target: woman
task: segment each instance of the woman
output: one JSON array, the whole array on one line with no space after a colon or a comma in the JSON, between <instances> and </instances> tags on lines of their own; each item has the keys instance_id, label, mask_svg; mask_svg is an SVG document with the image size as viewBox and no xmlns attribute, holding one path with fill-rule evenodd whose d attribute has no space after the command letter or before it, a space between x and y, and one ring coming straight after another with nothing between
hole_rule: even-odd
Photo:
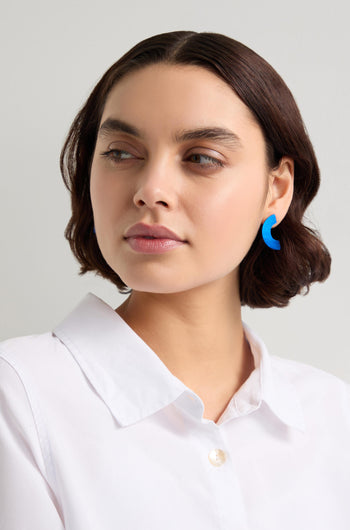
<instances>
[{"instance_id":1,"label":"woman","mask_svg":"<svg viewBox=\"0 0 350 530\"><path fill-rule=\"evenodd\" d=\"M128 298L114 310L91 293L50 333L6 340L1 345L1 439L2 491L0 509L4 529L71 529L255 529L336 528L349 529L350 511L346 493L350 487L350 386L335 376L301 363L269 355L262 341L241 320L241 306L281 307L316 281L325 281L330 271L330 255L317 234L303 224L303 214L319 188L319 172L315 155L293 97L281 78L262 58L243 45L221 34L180 31L156 35L137 44L106 72L75 119L61 153L61 170L72 199L72 215L65 233L83 273L93 271L111 281Z\"/></svg>"}]
</instances>

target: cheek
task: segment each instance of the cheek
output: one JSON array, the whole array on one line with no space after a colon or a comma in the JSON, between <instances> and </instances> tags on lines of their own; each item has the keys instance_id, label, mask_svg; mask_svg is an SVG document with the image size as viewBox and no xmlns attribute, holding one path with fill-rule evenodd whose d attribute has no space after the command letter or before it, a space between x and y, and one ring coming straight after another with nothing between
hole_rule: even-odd
<instances>
[{"instance_id":1,"label":"cheek","mask_svg":"<svg viewBox=\"0 0 350 530\"><path fill-rule=\"evenodd\" d=\"M250 179L247 173L244 178L235 180L222 187L215 192L213 199L207 202L207 208L203 210L202 220L205 232L216 245L227 244L234 241L244 249L248 250L256 235L261 223L266 193L265 183L261 176L261 169L258 174L260 178L256 178L254 172Z\"/></svg>"},{"instance_id":2,"label":"cheek","mask_svg":"<svg viewBox=\"0 0 350 530\"><path fill-rule=\"evenodd\" d=\"M93 159L90 172L90 196L93 210L95 215L96 215L98 207L101 202L103 193L103 187L102 183L103 183L101 172L99 171L98 166L95 161L95 159Z\"/></svg>"},{"instance_id":3,"label":"cheek","mask_svg":"<svg viewBox=\"0 0 350 530\"><path fill-rule=\"evenodd\" d=\"M98 220L102 223L110 219L117 214L120 213L125 203L125 189L118 184L118 182L113 174L100 169L97 165L92 164L90 182L90 196L95 220Z\"/></svg>"}]
</instances>

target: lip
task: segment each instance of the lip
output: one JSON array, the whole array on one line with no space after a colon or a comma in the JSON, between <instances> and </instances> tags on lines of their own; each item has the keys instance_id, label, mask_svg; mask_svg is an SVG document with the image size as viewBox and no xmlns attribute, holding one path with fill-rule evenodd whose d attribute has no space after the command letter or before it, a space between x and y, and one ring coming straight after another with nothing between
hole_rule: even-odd
<instances>
[{"instance_id":1,"label":"lip","mask_svg":"<svg viewBox=\"0 0 350 530\"><path fill-rule=\"evenodd\" d=\"M128 229L124 236L125 240L131 237L145 237L143 236L153 237L159 239L165 239L177 241L182 242L186 242L183 240L175 233L166 227L165 226L153 224L154 225L148 225L144 223L137 223Z\"/></svg>"},{"instance_id":2,"label":"lip","mask_svg":"<svg viewBox=\"0 0 350 530\"><path fill-rule=\"evenodd\" d=\"M146 254L162 254L170 251L178 247L185 245L185 242L180 241L167 238L155 238L153 239L142 236L140 237L132 236L125 240L132 250L139 253Z\"/></svg>"}]
</instances>

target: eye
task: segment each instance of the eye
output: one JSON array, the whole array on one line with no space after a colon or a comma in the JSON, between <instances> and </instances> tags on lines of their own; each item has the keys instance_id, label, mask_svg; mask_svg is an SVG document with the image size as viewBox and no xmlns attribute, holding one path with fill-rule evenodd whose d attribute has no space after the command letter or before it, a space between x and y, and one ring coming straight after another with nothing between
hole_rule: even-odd
<instances>
[{"instance_id":1,"label":"eye","mask_svg":"<svg viewBox=\"0 0 350 530\"><path fill-rule=\"evenodd\" d=\"M224 167L224 163L217 159L201 153L193 153L187 158L192 160L193 164L205 167ZM115 149L111 149L107 151L102 153L101 152L101 156L106 158L116 163L121 163L126 160L139 159L127 151L123 150ZM201 162L201 160L206 160L210 163Z\"/></svg>"},{"instance_id":2,"label":"eye","mask_svg":"<svg viewBox=\"0 0 350 530\"><path fill-rule=\"evenodd\" d=\"M209 167L215 166L222 167L224 166L224 163L217 159L204 154L198 153L194 153L189 156L189 158L195 158L196 160L194 163L201 165ZM210 161L210 163L200 163L199 160L201 159L205 159Z\"/></svg>"},{"instance_id":3,"label":"eye","mask_svg":"<svg viewBox=\"0 0 350 530\"><path fill-rule=\"evenodd\" d=\"M122 162L124 160L128 160L132 158L138 158L136 157L135 157L130 153L124 150L112 149L100 154L102 155L101 156L111 160L116 163ZM124 156L122 155L126 155L126 157Z\"/></svg>"}]
</instances>

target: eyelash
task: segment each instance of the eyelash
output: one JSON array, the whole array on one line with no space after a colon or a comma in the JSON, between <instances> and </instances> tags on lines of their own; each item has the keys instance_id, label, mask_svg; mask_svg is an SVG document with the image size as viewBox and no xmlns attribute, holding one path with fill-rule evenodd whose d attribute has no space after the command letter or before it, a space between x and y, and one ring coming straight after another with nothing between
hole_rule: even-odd
<instances>
[{"instance_id":1,"label":"eyelash","mask_svg":"<svg viewBox=\"0 0 350 530\"><path fill-rule=\"evenodd\" d=\"M124 160L118 159L113 155L116 153L121 153L132 154L124 150L113 149L105 152L100 155L102 156L113 161L113 162L117 164L122 162ZM190 157L194 156L198 156L203 157L211 161L213 163L209 164L203 164L206 166L211 167L215 166L216 167L224 167L224 163L217 159L204 154L198 153L194 153L190 155ZM198 165L202 165L200 164L195 164ZM130 157L129 159L126 160L130 160Z\"/></svg>"}]
</instances>

